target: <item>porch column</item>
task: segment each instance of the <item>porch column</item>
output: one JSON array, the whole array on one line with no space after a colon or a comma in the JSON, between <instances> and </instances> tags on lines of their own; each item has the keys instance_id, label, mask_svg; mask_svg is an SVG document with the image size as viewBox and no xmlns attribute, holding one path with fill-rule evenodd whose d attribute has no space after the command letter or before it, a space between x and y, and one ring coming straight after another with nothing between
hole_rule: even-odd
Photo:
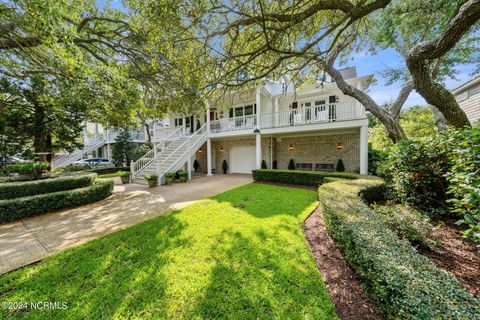
<instances>
[{"instance_id":1,"label":"porch column","mask_svg":"<svg viewBox=\"0 0 480 320\"><path fill-rule=\"evenodd\" d=\"M211 150L211 140L209 137L207 140L207 176L212 176L212 167ZM208 115L207 118L208 120Z\"/></svg>"},{"instance_id":2,"label":"porch column","mask_svg":"<svg viewBox=\"0 0 480 320\"><path fill-rule=\"evenodd\" d=\"M261 93L260 88L257 88L256 93L256 128L260 128L261 126L260 110L261 106Z\"/></svg>"},{"instance_id":3,"label":"porch column","mask_svg":"<svg viewBox=\"0 0 480 320\"><path fill-rule=\"evenodd\" d=\"M256 169L261 169L262 156L261 143L261 134L259 130L257 128L254 132L256 133Z\"/></svg>"},{"instance_id":4,"label":"porch column","mask_svg":"<svg viewBox=\"0 0 480 320\"><path fill-rule=\"evenodd\" d=\"M191 180L192 176L191 178L191 168L192 162L191 164L192 157L188 157L187 164L188 180Z\"/></svg>"},{"instance_id":5,"label":"porch column","mask_svg":"<svg viewBox=\"0 0 480 320\"><path fill-rule=\"evenodd\" d=\"M110 143L107 143L107 157L110 161L111 159L111 147Z\"/></svg>"},{"instance_id":6,"label":"porch column","mask_svg":"<svg viewBox=\"0 0 480 320\"><path fill-rule=\"evenodd\" d=\"M208 106L206 113L206 118L207 128L207 132L210 133L210 107Z\"/></svg>"},{"instance_id":7,"label":"porch column","mask_svg":"<svg viewBox=\"0 0 480 320\"><path fill-rule=\"evenodd\" d=\"M273 119L274 123L274 127L278 126L278 111L279 101L279 97L275 97L274 100L274 115Z\"/></svg>"},{"instance_id":8,"label":"porch column","mask_svg":"<svg viewBox=\"0 0 480 320\"><path fill-rule=\"evenodd\" d=\"M88 138L87 125L87 121L85 121L84 124L84 131L83 129L84 133L83 131L84 135L84 143L85 145Z\"/></svg>"},{"instance_id":9,"label":"porch column","mask_svg":"<svg viewBox=\"0 0 480 320\"><path fill-rule=\"evenodd\" d=\"M364 175L368 174L368 127L363 125L360 129L360 174L364 174Z\"/></svg>"},{"instance_id":10,"label":"porch column","mask_svg":"<svg viewBox=\"0 0 480 320\"><path fill-rule=\"evenodd\" d=\"M156 141L157 135L156 127L157 125L157 121L154 121L153 124L153 140Z\"/></svg>"}]
</instances>

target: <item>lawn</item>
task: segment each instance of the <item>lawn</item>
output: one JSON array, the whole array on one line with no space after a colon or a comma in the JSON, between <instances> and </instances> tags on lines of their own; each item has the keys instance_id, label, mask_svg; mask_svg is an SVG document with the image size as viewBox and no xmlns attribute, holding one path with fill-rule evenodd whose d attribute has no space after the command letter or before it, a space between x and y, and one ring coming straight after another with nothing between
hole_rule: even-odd
<instances>
[{"instance_id":1,"label":"lawn","mask_svg":"<svg viewBox=\"0 0 480 320\"><path fill-rule=\"evenodd\" d=\"M250 184L199 202L190 206L50 257L39 264L24 268L0 277L0 301L48 301L67 302L67 310L17 311L1 309L2 316L25 316L31 318L85 319L114 318L152 318L207 319L219 318L242 319L331 319L336 317L333 305L303 235L302 223L317 204L315 191L258 184Z\"/></svg>"}]
</instances>

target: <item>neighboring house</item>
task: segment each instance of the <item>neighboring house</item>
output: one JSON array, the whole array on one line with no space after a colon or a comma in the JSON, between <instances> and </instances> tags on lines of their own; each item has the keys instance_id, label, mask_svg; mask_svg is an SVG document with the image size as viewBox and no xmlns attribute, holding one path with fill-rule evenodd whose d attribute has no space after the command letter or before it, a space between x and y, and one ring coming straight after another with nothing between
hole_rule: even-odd
<instances>
[{"instance_id":1,"label":"neighboring house","mask_svg":"<svg viewBox=\"0 0 480 320\"><path fill-rule=\"evenodd\" d=\"M342 94L334 82L328 82L304 85L296 91L281 82L268 81L251 91L231 94L215 102L210 102L210 108L193 115L170 114L170 127L185 132L186 136L178 135L175 140L155 150L156 155L150 154L133 165L133 177L139 177L147 173L157 172L161 175L166 172L191 167L195 159L200 164L200 171L209 175L222 172L222 165L225 159L228 166L228 173L251 173L252 169L260 168L263 160L268 168L287 169L291 158L295 162L297 169L306 170L333 171L341 158L347 171L368 174L368 124L364 107L352 97ZM357 77L355 68L351 68L343 70L347 83L364 90L371 83L372 75Z\"/></svg>"},{"instance_id":2,"label":"neighboring house","mask_svg":"<svg viewBox=\"0 0 480 320\"><path fill-rule=\"evenodd\" d=\"M452 91L461 108L466 114L470 122L473 123L480 120L480 76L478 76L461 85Z\"/></svg>"}]
</instances>

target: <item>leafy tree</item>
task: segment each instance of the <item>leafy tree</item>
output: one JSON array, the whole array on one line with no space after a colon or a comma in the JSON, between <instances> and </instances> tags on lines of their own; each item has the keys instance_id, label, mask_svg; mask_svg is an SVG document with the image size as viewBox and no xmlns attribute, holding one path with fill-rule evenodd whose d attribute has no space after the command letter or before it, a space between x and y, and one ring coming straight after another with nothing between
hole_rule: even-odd
<instances>
[{"instance_id":1,"label":"leafy tree","mask_svg":"<svg viewBox=\"0 0 480 320\"><path fill-rule=\"evenodd\" d=\"M407 136L414 141L425 141L434 137L437 133L435 125L435 119L431 107L415 106L401 111L399 119L400 119L400 124L404 129ZM384 152L388 151L393 145L392 141L388 138L382 125L377 121L369 121L369 142L372 148L372 149Z\"/></svg>"},{"instance_id":2,"label":"leafy tree","mask_svg":"<svg viewBox=\"0 0 480 320\"><path fill-rule=\"evenodd\" d=\"M115 143L112 148L112 157L115 163L122 166L126 163L128 167L133 159L135 149L135 145L132 141L128 128L123 128L123 130L119 133L115 139Z\"/></svg>"}]
</instances>

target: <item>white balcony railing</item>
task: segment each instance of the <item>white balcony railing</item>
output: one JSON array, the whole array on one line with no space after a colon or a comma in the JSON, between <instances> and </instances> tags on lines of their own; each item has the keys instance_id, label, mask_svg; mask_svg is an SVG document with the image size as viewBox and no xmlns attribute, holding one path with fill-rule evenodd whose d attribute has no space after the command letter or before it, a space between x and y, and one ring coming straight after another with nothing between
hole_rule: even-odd
<instances>
[{"instance_id":1,"label":"white balcony railing","mask_svg":"<svg viewBox=\"0 0 480 320\"><path fill-rule=\"evenodd\" d=\"M210 132L215 133L220 132L224 132L242 130L252 129L256 127L257 123L257 119L256 115L249 115L245 116L232 118L229 118L217 120L210 123Z\"/></svg>"}]
</instances>

